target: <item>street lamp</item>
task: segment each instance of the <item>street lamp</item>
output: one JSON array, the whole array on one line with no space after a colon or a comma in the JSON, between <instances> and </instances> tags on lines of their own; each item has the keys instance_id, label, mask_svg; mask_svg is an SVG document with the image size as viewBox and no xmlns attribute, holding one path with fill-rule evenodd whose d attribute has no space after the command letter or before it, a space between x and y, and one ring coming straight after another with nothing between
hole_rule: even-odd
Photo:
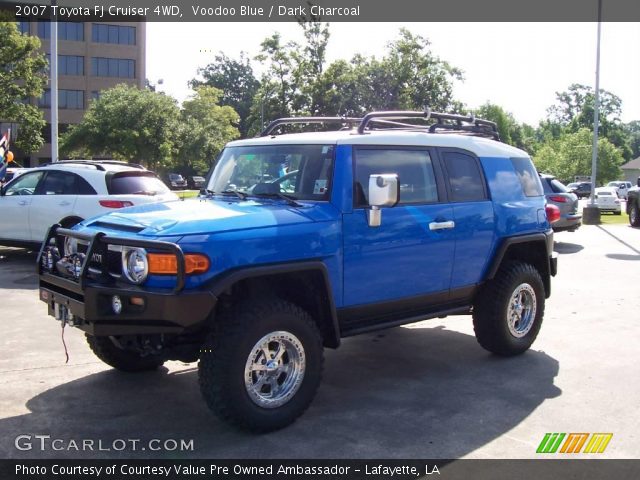
<instances>
[{"instance_id":1,"label":"street lamp","mask_svg":"<svg viewBox=\"0 0 640 480\"><path fill-rule=\"evenodd\" d=\"M593 225L600 223L600 212L595 202L595 190L597 171L598 149L599 110L600 102L599 80L600 76L600 56L601 24L602 0L598 0L597 44L596 55L596 70L595 93L594 118L594 128L592 154L591 192L589 205L585 206L583 210L583 223Z\"/></svg>"}]
</instances>

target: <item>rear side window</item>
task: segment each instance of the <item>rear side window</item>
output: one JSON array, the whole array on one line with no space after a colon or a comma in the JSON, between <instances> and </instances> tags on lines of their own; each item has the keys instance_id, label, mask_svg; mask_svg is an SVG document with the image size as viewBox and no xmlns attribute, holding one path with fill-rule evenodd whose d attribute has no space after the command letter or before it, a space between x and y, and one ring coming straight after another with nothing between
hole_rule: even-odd
<instances>
[{"instance_id":1,"label":"rear side window","mask_svg":"<svg viewBox=\"0 0 640 480\"><path fill-rule=\"evenodd\" d=\"M151 195L165 193L169 191L168 187L159 179L154 174L142 174L138 172L117 173L107 181L108 191L110 195L126 195L130 194Z\"/></svg>"},{"instance_id":2,"label":"rear side window","mask_svg":"<svg viewBox=\"0 0 640 480\"><path fill-rule=\"evenodd\" d=\"M540 178L530 159L525 157L526 158L512 158L511 161L522 186L523 192L527 197L542 196L544 192Z\"/></svg>"},{"instance_id":3,"label":"rear side window","mask_svg":"<svg viewBox=\"0 0 640 480\"><path fill-rule=\"evenodd\" d=\"M356 207L368 206L368 197L369 177L373 174L397 174L400 185L400 195L399 204L434 203L438 201L437 186L431 158L428 151L424 150L368 148L358 148L355 153L355 182L354 199Z\"/></svg>"},{"instance_id":4,"label":"rear side window","mask_svg":"<svg viewBox=\"0 0 640 480\"><path fill-rule=\"evenodd\" d=\"M452 202L468 202L486 200L486 195L483 178L477 160L470 155L458 152L445 152L443 156L445 167L447 173Z\"/></svg>"},{"instance_id":5,"label":"rear side window","mask_svg":"<svg viewBox=\"0 0 640 480\"><path fill-rule=\"evenodd\" d=\"M84 179L76 174L77 190L77 194L82 195L93 195L97 194L94 188Z\"/></svg>"}]
</instances>

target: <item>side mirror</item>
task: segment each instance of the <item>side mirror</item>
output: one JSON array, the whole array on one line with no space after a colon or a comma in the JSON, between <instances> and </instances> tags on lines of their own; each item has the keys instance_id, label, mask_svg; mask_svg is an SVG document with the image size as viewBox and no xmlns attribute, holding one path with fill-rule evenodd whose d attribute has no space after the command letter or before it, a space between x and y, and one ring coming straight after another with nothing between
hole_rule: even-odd
<instances>
[{"instance_id":1,"label":"side mirror","mask_svg":"<svg viewBox=\"0 0 640 480\"><path fill-rule=\"evenodd\" d=\"M400 188L397 174L374 174L369 176L369 204L372 208L367 211L368 217L368 223L370 227L377 227L381 225L381 207L393 207L398 203L400 195Z\"/></svg>"}]
</instances>

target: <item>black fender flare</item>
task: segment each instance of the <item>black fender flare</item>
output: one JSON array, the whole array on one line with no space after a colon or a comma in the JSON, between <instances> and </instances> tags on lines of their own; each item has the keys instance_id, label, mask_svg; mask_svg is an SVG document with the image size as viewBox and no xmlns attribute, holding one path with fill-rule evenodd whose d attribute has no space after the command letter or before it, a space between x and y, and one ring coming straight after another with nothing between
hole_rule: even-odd
<instances>
[{"instance_id":1,"label":"black fender flare","mask_svg":"<svg viewBox=\"0 0 640 480\"><path fill-rule=\"evenodd\" d=\"M336 308L327 267L322 261L304 261L303 262L263 265L257 266L241 267L228 272L211 280L206 287L217 298L230 288L235 284L241 281L254 278L291 273L312 272L316 272L320 273L323 280L328 301L328 305L325 306L330 322L330 338L325 338L325 344L333 349L339 346L341 337Z\"/></svg>"}]
</instances>

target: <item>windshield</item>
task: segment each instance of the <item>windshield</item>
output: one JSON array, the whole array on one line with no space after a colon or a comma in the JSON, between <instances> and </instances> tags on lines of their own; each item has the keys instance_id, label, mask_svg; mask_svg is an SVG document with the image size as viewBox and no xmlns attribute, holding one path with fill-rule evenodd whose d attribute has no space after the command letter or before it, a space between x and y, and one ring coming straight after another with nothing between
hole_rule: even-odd
<instances>
[{"instance_id":1,"label":"windshield","mask_svg":"<svg viewBox=\"0 0 640 480\"><path fill-rule=\"evenodd\" d=\"M207 185L207 189L216 193L235 191L249 195L262 196L282 194L297 200L325 200L329 198L330 184L334 153L334 145L270 145L268 146L254 146L230 147L224 150Z\"/></svg>"}]
</instances>

